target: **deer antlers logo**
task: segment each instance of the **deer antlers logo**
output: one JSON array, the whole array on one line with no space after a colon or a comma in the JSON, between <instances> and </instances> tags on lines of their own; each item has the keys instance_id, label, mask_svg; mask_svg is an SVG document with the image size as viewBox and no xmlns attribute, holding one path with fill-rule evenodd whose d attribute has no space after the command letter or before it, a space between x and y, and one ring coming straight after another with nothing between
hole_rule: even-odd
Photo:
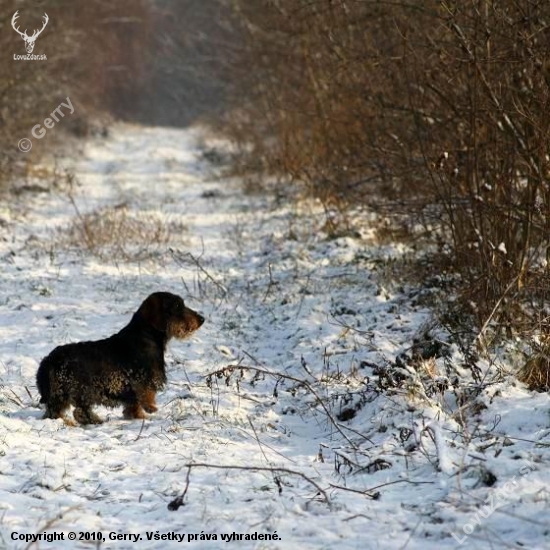
<instances>
[{"instance_id":1,"label":"deer antlers logo","mask_svg":"<svg viewBox=\"0 0 550 550\"><path fill-rule=\"evenodd\" d=\"M12 26L15 31L22 37L25 43L25 47L28 54L32 53L34 48L35 42L38 37L42 32L46 26L49 20L48 15L45 13L43 18L44 22L42 28L39 30L34 30L33 34L29 37L26 30L23 32L20 31L18 27L16 27L16 21L18 17L18 11L16 11L12 19Z\"/></svg>"}]
</instances>

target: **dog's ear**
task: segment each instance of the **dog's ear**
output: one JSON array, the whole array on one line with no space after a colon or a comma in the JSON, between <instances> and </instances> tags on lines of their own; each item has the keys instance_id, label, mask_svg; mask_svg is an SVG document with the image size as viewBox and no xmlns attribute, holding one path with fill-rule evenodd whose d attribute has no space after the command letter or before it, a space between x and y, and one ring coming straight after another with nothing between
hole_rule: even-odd
<instances>
[{"instance_id":1,"label":"dog's ear","mask_svg":"<svg viewBox=\"0 0 550 550\"><path fill-rule=\"evenodd\" d=\"M157 294L152 294L143 302L138 311L141 317L144 321L155 329L160 332L166 332L167 326L166 318L161 297Z\"/></svg>"}]
</instances>

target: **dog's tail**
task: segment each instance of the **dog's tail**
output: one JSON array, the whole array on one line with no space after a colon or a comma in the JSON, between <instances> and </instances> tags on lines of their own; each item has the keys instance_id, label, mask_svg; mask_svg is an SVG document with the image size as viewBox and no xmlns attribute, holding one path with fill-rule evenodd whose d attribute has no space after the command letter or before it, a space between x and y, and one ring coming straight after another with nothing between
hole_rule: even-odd
<instances>
[{"instance_id":1,"label":"dog's tail","mask_svg":"<svg viewBox=\"0 0 550 550\"><path fill-rule=\"evenodd\" d=\"M42 360L39 366L36 377L37 387L39 392L41 396L40 403L46 403L51 395L50 380L51 356L48 356Z\"/></svg>"}]
</instances>

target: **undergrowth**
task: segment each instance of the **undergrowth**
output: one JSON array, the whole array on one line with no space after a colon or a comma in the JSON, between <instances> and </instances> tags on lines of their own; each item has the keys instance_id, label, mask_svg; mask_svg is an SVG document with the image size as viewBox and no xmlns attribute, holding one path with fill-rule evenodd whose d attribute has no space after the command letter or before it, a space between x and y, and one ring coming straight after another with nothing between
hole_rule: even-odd
<instances>
[{"instance_id":1,"label":"undergrowth","mask_svg":"<svg viewBox=\"0 0 550 550\"><path fill-rule=\"evenodd\" d=\"M548 311L550 195L546 192L549 169L550 117L549 68L546 58L546 30L550 20L550 5L543 2L464 2L458 1L391 3L375 0L352 2L325 0L305 4L299 0L247 1L234 3L245 45L235 56L230 84L235 98L234 109L225 119L225 132L241 147L234 159L234 171L250 178L259 173L279 178L290 186L300 185L324 204L326 215L325 233L336 237L371 225L370 211L377 212L385 237L425 248L427 273L440 272L455 278L454 296L444 316L454 317L474 334L472 344L494 352L504 339L518 338L527 343L546 338L550 328ZM349 210L362 206L363 215L350 220Z\"/></svg>"}]
</instances>

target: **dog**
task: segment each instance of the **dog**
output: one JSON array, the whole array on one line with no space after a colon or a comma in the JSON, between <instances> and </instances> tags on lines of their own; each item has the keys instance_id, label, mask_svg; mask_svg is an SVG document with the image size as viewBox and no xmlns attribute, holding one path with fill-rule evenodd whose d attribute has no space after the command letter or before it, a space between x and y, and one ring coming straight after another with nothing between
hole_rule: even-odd
<instances>
[{"instance_id":1,"label":"dog","mask_svg":"<svg viewBox=\"0 0 550 550\"><path fill-rule=\"evenodd\" d=\"M102 340L75 343L59 346L40 362L36 379L42 403L46 406L45 418L55 419L60 418L71 424L64 416L70 405L74 406L74 419L81 424L98 424L103 422L92 410L93 405L115 406L124 405L124 419L146 419L145 412L150 413L157 411L156 394L166 383L164 353L168 342L171 338L184 339L195 331L205 322L200 314L185 306L182 297L166 292L156 292L146 298L127 325L114 335Z\"/></svg>"}]
</instances>

